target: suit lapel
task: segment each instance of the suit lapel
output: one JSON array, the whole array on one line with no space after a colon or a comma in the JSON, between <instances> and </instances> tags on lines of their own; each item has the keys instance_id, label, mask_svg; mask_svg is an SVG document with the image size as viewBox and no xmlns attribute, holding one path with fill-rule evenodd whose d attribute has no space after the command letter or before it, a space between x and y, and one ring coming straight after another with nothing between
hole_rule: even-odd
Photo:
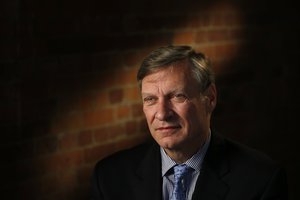
<instances>
[{"instance_id":1,"label":"suit lapel","mask_svg":"<svg viewBox=\"0 0 300 200\"><path fill-rule=\"evenodd\" d=\"M199 200L197 199L208 200L219 200L224 199L229 189L226 183L225 183L219 178L215 172L210 170L211 169L207 169L202 171L198 179L196 187L193 196L193 200Z\"/></svg>"},{"instance_id":2,"label":"suit lapel","mask_svg":"<svg viewBox=\"0 0 300 200\"><path fill-rule=\"evenodd\" d=\"M205 199L214 200L220 200L225 198L227 193L229 189L228 185L222 180L224 176L229 173L229 162L226 156L226 146L223 139L219 136L212 134L211 143L208 150L204 160L200 174L198 178L192 200L207 200ZM137 167L136 173L137 177L135 199L152 200L162 200L162 188L161 165L161 160L159 147L157 144L153 144L149 149L144 158L141 162Z\"/></svg>"},{"instance_id":3,"label":"suit lapel","mask_svg":"<svg viewBox=\"0 0 300 200\"><path fill-rule=\"evenodd\" d=\"M155 144L153 144L148 151L146 155L138 167L136 172L138 179L136 187L137 188L136 199L151 200L161 200L162 198L162 188L161 167L161 160L159 146Z\"/></svg>"},{"instance_id":4,"label":"suit lapel","mask_svg":"<svg viewBox=\"0 0 300 200\"><path fill-rule=\"evenodd\" d=\"M223 139L219 136L212 134L211 143L210 145L203 163L201 171L196 184L195 190L193 196L193 200L203 199L215 200L219 200L224 199L229 189L228 185L222 180L224 176L229 173L229 162L226 156L226 146Z\"/></svg>"}]
</instances>

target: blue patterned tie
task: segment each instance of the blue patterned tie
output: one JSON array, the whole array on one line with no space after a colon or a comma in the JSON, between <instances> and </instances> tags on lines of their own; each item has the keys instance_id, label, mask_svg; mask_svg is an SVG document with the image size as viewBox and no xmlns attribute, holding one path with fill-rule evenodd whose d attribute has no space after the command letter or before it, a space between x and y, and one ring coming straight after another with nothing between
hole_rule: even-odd
<instances>
[{"instance_id":1,"label":"blue patterned tie","mask_svg":"<svg viewBox=\"0 0 300 200\"><path fill-rule=\"evenodd\" d=\"M184 164L180 164L182 165L178 165L174 166L174 179L175 177L174 184L174 188L172 193L172 197L171 200L186 200L186 186L185 181L184 179L188 172L188 166Z\"/></svg>"}]
</instances>

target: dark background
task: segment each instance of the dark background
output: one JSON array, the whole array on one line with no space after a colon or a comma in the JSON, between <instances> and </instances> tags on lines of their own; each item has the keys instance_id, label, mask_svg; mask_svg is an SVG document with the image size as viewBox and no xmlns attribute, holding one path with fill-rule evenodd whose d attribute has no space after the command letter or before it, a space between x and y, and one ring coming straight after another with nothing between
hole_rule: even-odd
<instances>
[{"instance_id":1,"label":"dark background","mask_svg":"<svg viewBox=\"0 0 300 200\"><path fill-rule=\"evenodd\" d=\"M217 76L218 104L213 119L213 126L218 132L264 152L282 164L287 170L291 199L300 199L299 186L299 106L299 67L300 46L299 9L292 1L240 0L197 0L191 1L151 0L109 1L91 0L87 1L55 0L3 0L0 4L0 124L1 131L0 142L1 161L0 170L0 196L11 199L88 199L91 172L96 161L118 150L129 147L143 141L147 133L135 78L136 71L144 56L157 47L170 44L188 44L208 55L211 59Z\"/></svg>"}]
</instances>

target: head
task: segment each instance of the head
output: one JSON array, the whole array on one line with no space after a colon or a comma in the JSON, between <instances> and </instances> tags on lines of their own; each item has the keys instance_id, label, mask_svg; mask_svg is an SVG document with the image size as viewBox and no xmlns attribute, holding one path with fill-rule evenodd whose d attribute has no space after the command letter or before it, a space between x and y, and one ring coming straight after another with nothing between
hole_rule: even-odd
<instances>
[{"instance_id":1,"label":"head","mask_svg":"<svg viewBox=\"0 0 300 200\"><path fill-rule=\"evenodd\" d=\"M216 105L216 92L214 76L209 62L203 54L195 52L191 47L185 46L169 46L162 47L152 52L149 56L145 58L138 72L137 76L143 100L143 110L152 136L160 146L166 150L175 151L195 151L199 149L208 136L209 132L211 115Z\"/></svg>"}]
</instances>

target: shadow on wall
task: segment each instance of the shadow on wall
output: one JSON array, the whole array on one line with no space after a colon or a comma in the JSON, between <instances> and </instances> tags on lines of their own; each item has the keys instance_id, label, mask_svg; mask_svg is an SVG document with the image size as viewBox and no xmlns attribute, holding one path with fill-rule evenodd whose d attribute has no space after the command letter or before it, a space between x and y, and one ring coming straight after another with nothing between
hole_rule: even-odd
<instances>
[{"instance_id":1,"label":"shadow on wall","mask_svg":"<svg viewBox=\"0 0 300 200\"><path fill-rule=\"evenodd\" d=\"M146 1L116 2L89 1L83 5L78 1L33 1L21 2L17 0L4 3L1 18L3 22L2 43L0 62L2 66L1 87L1 127L3 132L0 144L2 154L1 175L4 179L0 189L12 199L87 199L91 171L96 161L118 150L132 146L144 140L147 136L147 130L141 109L140 99L135 77L137 69L144 56L157 47L169 44L188 44L205 53L211 58L216 72L219 91L219 102L213 120L214 127L225 135L263 151L286 166L289 176L291 195L295 200L300 196L296 192L299 162L296 155L299 136L296 135L296 124L299 94L295 92L299 74L299 37L299 29L296 25L299 18L295 8L286 1L284 8L278 0L270 4L265 1L196 1L175 3L171 1Z\"/></svg>"}]
</instances>

